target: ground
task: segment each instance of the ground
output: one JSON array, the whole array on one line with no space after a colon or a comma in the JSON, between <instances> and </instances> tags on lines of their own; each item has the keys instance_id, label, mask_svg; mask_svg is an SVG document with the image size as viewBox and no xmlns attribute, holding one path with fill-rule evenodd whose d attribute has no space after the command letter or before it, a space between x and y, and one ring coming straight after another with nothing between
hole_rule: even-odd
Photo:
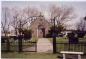
<instances>
[{"instance_id":1,"label":"ground","mask_svg":"<svg viewBox=\"0 0 86 59\"><path fill-rule=\"evenodd\" d=\"M51 42L46 38L40 38L39 40L38 38L37 47L37 52L39 53L40 52L49 53L53 53L53 46Z\"/></svg>"},{"instance_id":2,"label":"ground","mask_svg":"<svg viewBox=\"0 0 86 59\"><path fill-rule=\"evenodd\" d=\"M52 43L50 42L51 40L49 38L49 40L45 38L40 38L39 40L38 38L37 47L38 45L37 50L38 48L37 52L24 52L20 53L16 52L7 52L9 53L5 52L2 52L1 57L4 58L22 58L35 59L60 59L56 57L62 54L53 54L52 51ZM86 59L86 55L85 55L81 57L83 58L81 59ZM62 40L61 39L61 41L62 41ZM46 52L47 52L47 53L46 54Z\"/></svg>"},{"instance_id":3,"label":"ground","mask_svg":"<svg viewBox=\"0 0 86 59\"><path fill-rule=\"evenodd\" d=\"M15 52L11 52L13 53L4 53L3 52L2 57L9 58L9 57L12 58L22 58L35 59L57 59L56 56L57 58L57 54L47 53L42 53L30 52L25 52L21 53Z\"/></svg>"}]
</instances>

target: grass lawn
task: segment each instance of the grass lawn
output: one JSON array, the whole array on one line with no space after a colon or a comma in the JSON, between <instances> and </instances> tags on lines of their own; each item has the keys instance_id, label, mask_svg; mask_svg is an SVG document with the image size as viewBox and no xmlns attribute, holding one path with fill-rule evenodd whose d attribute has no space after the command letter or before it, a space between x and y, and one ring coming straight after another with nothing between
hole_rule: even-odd
<instances>
[{"instance_id":1,"label":"grass lawn","mask_svg":"<svg viewBox=\"0 0 86 59\"><path fill-rule=\"evenodd\" d=\"M57 43L68 43L68 41L69 41L67 37L57 37L56 40ZM86 38L79 38L79 42L86 42ZM50 41L53 42L53 38L49 38Z\"/></svg>"},{"instance_id":2,"label":"grass lawn","mask_svg":"<svg viewBox=\"0 0 86 59\"><path fill-rule=\"evenodd\" d=\"M35 59L58 59L57 56L57 54L47 53L42 53L30 52L24 52L20 53L16 52L11 52L5 53L7 52L2 52L1 57L4 58L22 58Z\"/></svg>"},{"instance_id":3,"label":"grass lawn","mask_svg":"<svg viewBox=\"0 0 86 59\"><path fill-rule=\"evenodd\" d=\"M11 59L9 58L14 58L27 59L25 58L32 59L60 59L56 57L61 56L63 56L61 54L57 54L47 53L42 53L30 52L24 52L20 53L16 52L2 52L1 57L2 58L6 58ZM82 59L86 59L86 55L82 55Z\"/></svg>"}]
</instances>

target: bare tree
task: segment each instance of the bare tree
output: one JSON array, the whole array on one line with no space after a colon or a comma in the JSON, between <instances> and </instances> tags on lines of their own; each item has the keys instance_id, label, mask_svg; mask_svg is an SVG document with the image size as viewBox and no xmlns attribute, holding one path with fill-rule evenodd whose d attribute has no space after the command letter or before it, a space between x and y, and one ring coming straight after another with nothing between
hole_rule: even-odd
<instances>
[{"instance_id":1,"label":"bare tree","mask_svg":"<svg viewBox=\"0 0 86 59\"><path fill-rule=\"evenodd\" d=\"M2 16L3 20L1 20L1 24L2 32L4 35L4 36L8 36L9 28L10 24L9 17L9 8L5 7L1 9L4 10L2 12Z\"/></svg>"},{"instance_id":2,"label":"bare tree","mask_svg":"<svg viewBox=\"0 0 86 59\"><path fill-rule=\"evenodd\" d=\"M78 37L83 38L86 33L86 17L82 17L84 18L81 18L79 23L76 24L77 32Z\"/></svg>"},{"instance_id":3,"label":"bare tree","mask_svg":"<svg viewBox=\"0 0 86 59\"><path fill-rule=\"evenodd\" d=\"M50 13L50 19L52 24L53 24L54 28L53 28L53 53L56 53L56 35L58 35L64 29L65 22L66 22L72 18L73 18L74 15L71 14L73 13L73 9L72 8L67 8L67 7L59 7L60 6L52 5L52 6L51 5L49 10L51 11L49 13ZM56 32L56 27L58 27L57 32ZM55 26L57 26L55 27ZM56 33L57 33L57 34Z\"/></svg>"},{"instance_id":4,"label":"bare tree","mask_svg":"<svg viewBox=\"0 0 86 59\"><path fill-rule=\"evenodd\" d=\"M26 26L27 28L27 25L25 25L29 22L30 24L35 18L33 17L37 16L37 12L38 14L37 10L29 8L28 9L24 8L26 9L16 9L18 10L13 9L14 11L13 15L14 14L12 17L13 18L12 25L14 27L16 34L19 34L19 42L18 40L19 44L19 52L23 51L22 50L22 40L21 36L23 33L24 27ZM12 12L13 12L13 11L12 10Z\"/></svg>"},{"instance_id":5,"label":"bare tree","mask_svg":"<svg viewBox=\"0 0 86 59\"><path fill-rule=\"evenodd\" d=\"M28 6L27 8L23 9L23 11L26 15L27 17L26 18L31 25L31 21L32 22L38 17L40 13L37 8L33 7L35 8L32 8Z\"/></svg>"},{"instance_id":6,"label":"bare tree","mask_svg":"<svg viewBox=\"0 0 86 59\"><path fill-rule=\"evenodd\" d=\"M86 17L84 17L79 21L81 22L77 23L77 30L82 31L86 31Z\"/></svg>"},{"instance_id":7,"label":"bare tree","mask_svg":"<svg viewBox=\"0 0 86 59\"><path fill-rule=\"evenodd\" d=\"M30 25L33 20L34 22L34 18L35 20L38 13L39 13L38 10L31 8L27 7L29 8L21 9L23 10L16 9L18 10L14 9L13 8L14 12L14 15L11 17L13 17L12 26L14 27L15 31L16 34L20 33L25 27L29 27L28 24L29 23ZM12 12L13 12L13 11L12 10ZM27 25L26 26L26 24L27 24Z\"/></svg>"},{"instance_id":8,"label":"bare tree","mask_svg":"<svg viewBox=\"0 0 86 59\"><path fill-rule=\"evenodd\" d=\"M11 27L12 25L15 31L16 36L18 34L18 30L17 32L18 24L17 26L18 20L17 21L19 14L17 10L11 9L14 11L12 11L14 15L12 15Z\"/></svg>"},{"instance_id":9,"label":"bare tree","mask_svg":"<svg viewBox=\"0 0 86 59\"><path fill-rule=\"evenodd\" d=\"M61 7L54 5L52 5L49 10L50 10L50 15L51 23L53 23L53 19L55 18L55 21L58 27L60 25L64 26L64 23L74 18L75 18L75 14L73 12L73 8L71 7Z\"/></svg>"},{"instance_id":10,"label":"bare tree","mask_svg":"<svg viewBox=\"0 0 86 59\"><path fill-rule=\"evenodd\" d=\"M10 42L8 36L9 29L10 23L9 16L10 12L9 14L9 8L5 7L3 7L2 10L2 17L3 21L2 19L1 22L2 26L1 24L2 30L3 35L4 33L4 40L6 40L6 44L7 46L6 47L8 52L10 49Z\"/></svg>"}]
</instances>

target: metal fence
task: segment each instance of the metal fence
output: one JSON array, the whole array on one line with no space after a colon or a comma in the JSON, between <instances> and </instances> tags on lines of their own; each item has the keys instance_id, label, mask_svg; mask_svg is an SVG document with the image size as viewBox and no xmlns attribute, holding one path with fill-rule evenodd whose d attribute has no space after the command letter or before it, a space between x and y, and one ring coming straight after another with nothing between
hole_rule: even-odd
<instances>
[{"instance_id":1,"label":"metal fence","mask_svg":"<svg viewBox=\"0 0 86 59\"><path fill-rule=\"evenodd\" d=\"M37 50L37 42L33 42L28 40L23 40L22 43L22 48L23 52L36 52ZM18 51L19 45L18 44L18 40L14 40L9 42L10 44L10 50L8 51ZM1 43L1 51L7 51L7 42L3 42L5 43Z\"/></svg>"},{"instance_id":2,"label":"metal fence","mask_svg":"<svg viewBox=\"0 0 86 59\"><path fill-rule=\"evenodd\" d=\"M75 51L80 52L81 51L85 53L86 53L86 43L81 43L75 44L63 43L56 43L56 49L58 54L60 51Z\"/></svg>"}]
</instances>

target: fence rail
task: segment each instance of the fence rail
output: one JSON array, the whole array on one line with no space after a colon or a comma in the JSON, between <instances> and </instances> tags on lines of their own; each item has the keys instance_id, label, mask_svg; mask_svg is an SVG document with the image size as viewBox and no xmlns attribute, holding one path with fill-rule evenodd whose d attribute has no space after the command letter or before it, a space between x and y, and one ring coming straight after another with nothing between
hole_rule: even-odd
<instances>
[{"instance_id":1,"label":"fence rail","mask_svg":"<svg viewBox=\"0 0 86 59\"><path fill-rule=\"evenodd\" d=\"M85 53L86 53L86 43L81 43L75 44L63 43L56 43L56 49L58 54L60 51L75 51L80 52L81 51Z\"/></svg>"}]
</instances>

